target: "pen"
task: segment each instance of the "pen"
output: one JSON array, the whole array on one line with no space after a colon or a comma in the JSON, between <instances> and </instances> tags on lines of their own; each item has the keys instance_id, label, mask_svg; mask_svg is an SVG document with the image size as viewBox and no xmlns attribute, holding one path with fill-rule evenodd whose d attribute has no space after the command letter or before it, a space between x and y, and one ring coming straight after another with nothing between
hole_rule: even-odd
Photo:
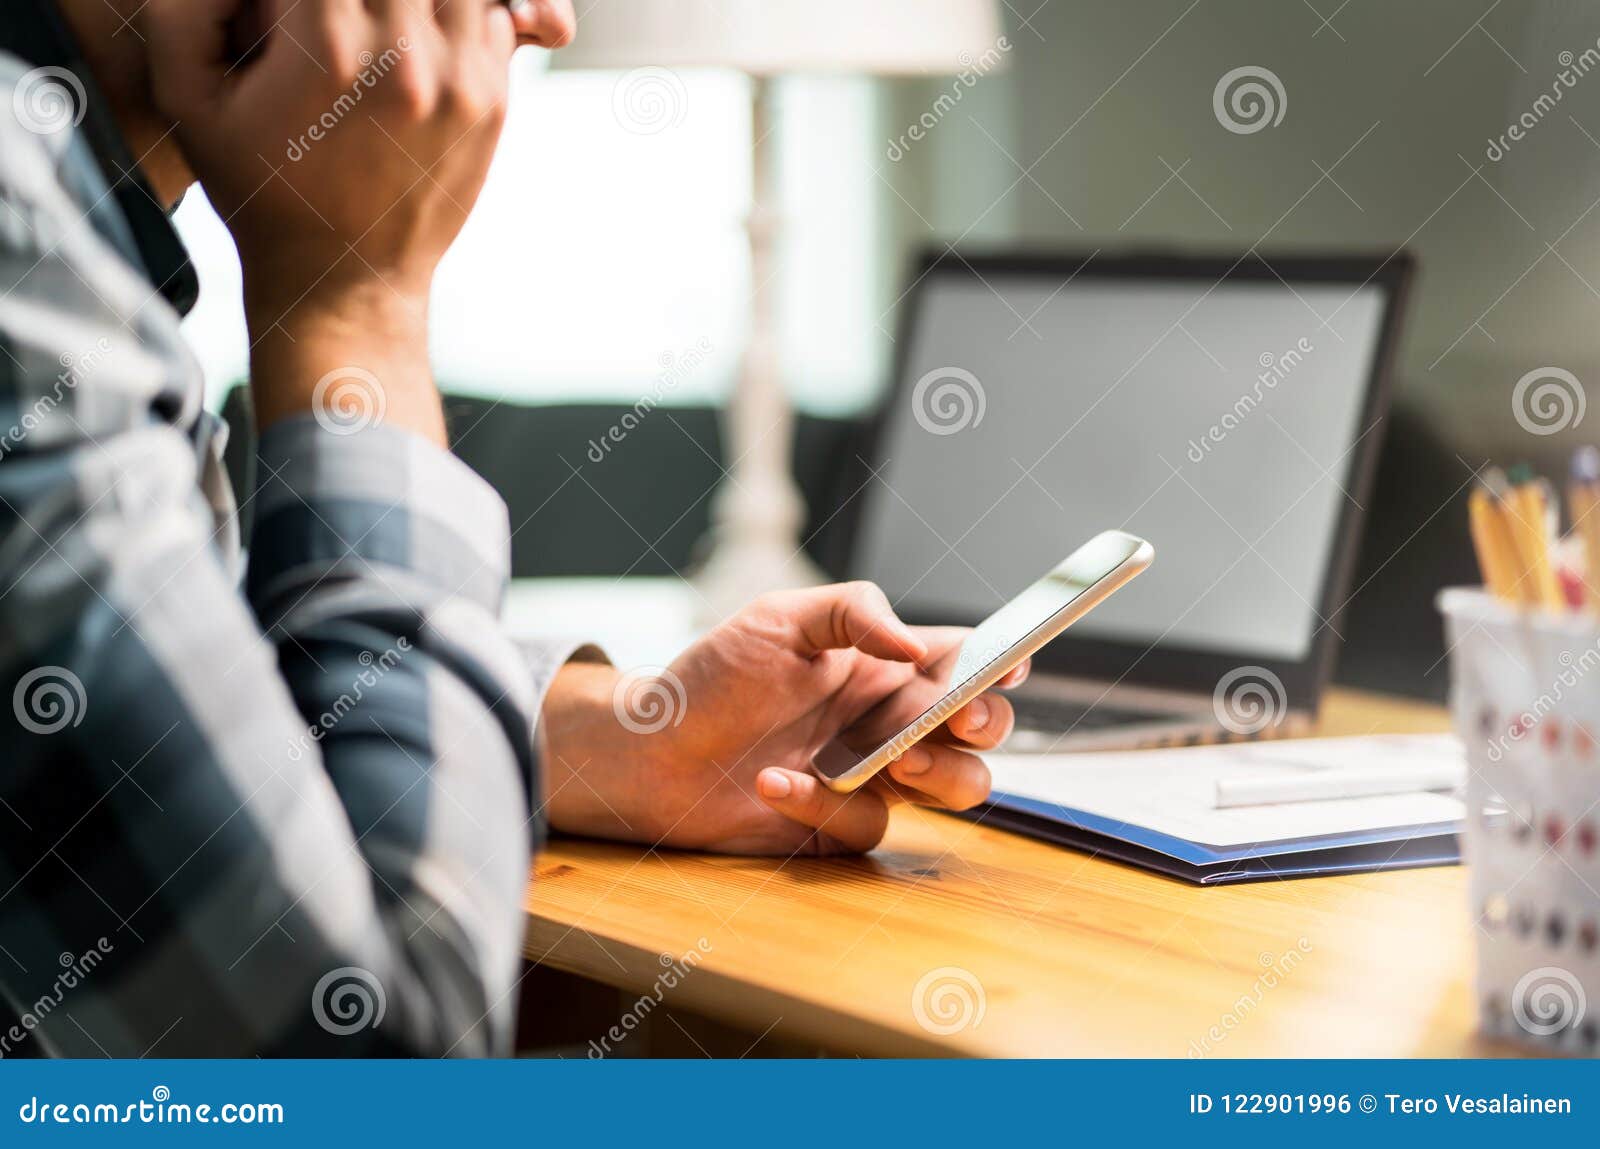
<instances>
[{"instance_id":1,"label":"pen","mask_svg":"<svg viewBox=\"0 0 1600 1149\"><path fill-rule=\"evenodd\" d=\"M1572 460L1568 496L1573 529L1580 539L1585 562L1582 581L1584 605L1590 609L1600 609L1600 450L1593 446L1584 446L1577 451Z\"/></svg>"},{"instance_id":2,"label":"pen","mask_svg":"<svg viewBox=\"0 0 1600 1149\"><path fill-rule=\"evenodd\" d=\"M1441 764L1433 763L1402 769L1327 769L1289 775L1271 775L1217 780L1214 808L1218 809L1379 796L1458 788L1464 782L1464 767L1459 764Z\"/></svg>"}]
</instances>

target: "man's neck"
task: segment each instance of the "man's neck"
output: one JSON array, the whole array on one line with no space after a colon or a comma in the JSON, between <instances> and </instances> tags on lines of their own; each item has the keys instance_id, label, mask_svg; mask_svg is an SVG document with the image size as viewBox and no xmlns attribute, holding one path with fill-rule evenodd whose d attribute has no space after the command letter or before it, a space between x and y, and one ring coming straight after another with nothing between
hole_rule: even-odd
<instances>
[{"instance_id":1,"label":"man's neck","mask_svg":"<svg viewBox=\"0 0 1600 1149\"><path fill-rule=\"evenodd\" d=\"M171 126L155 110L150 88L147 44L136 27L140 6L125 0L54 0L72 33L95 82L100 89L132 155L158 198L171 208L194 180L171 131Z\"/></svg>"},{"instance_id":2,"label":"man's neck","mask_svg":"<svg viewBox=\"0 0 1600 1149\"><path fill-rule=\"evenodd\" d=\"M168 209L189 183L187 169L164 126L152 132L155 117L138 111L151 105L142 95L143 48L119 59L117 54L129 51L121 42L142 45L136 31L81 18L100 0L6 0L6 19L0 23L0 47L37 68L66 68L78 77L76 97L84 101L75 120L79 146L96 160L108 194L95 196L84 217L146 274L159 292L182 314L192 307L199 292L195 272L168 218ZM98 68L86 59L85 43L97 46ZM89 173L76 165L73 179L80 183ZM80 15L75 24L66 17L68 7ZM141 145L136 153L129 148L130 137Z\"/></svg>"}]
</instances>

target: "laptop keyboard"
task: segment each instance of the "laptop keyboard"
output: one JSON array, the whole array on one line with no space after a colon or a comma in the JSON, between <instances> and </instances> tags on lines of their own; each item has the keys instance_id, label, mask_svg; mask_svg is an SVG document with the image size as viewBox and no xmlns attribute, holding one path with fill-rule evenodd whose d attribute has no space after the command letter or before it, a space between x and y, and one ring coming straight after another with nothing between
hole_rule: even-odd
<instances>
[{"instance_id":1,"label":"laptop keyboard","mask_svg":"<svg viewBox=\"0 0 1600 1149\"><path fill-rule=\"evenodd\" d=\"M1087 704L1036 696L1012 695L1010 699L1016 715L1016 725L1018 729L1047 731L1052 733L1097 731L1109 728L1154 722L1170 722L1175 718L1171 712L1138 710L1104 703Z\"/></svg>"}]
</instances>

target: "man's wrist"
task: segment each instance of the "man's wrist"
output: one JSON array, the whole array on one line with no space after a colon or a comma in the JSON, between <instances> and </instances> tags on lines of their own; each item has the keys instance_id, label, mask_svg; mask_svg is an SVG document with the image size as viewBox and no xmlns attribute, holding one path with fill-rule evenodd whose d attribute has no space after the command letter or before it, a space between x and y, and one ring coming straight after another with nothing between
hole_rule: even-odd
<instances>
[{"instance_id":1,"label":"man's wrist","mask_svg":"<svg viewBox=\"0 0 1600 1149\"><path fill-rule=\"evenodd\" d=\"M378 422L420 433L444 445L443 413L428 363L426 290L403 290L376 276L356 279L328 277L288 299L280 282L263 285L246 275L246 317L251 339L251 378L258 425L263 428L283 418L311 411L330 419L330 425L356 428Z\"/></svg>"},{"instance_id":2,"label":"man's wrist","mask_svg":"<svg viewBox=\"0 0 1600 1149\"><path fill-rule=\"evenodd\" d=\"M379 259L333 240L308 239L284 241L281 237L236 237L246 300L276 298L284 304L324 291L335 295L347 287L376 280L402 295L426 294L438 259L420 257Z\"/></svg>"},{"instance_id":3,"label":"man's wrist","mask_svg":"<svg viewBox=\"0 0 1600 1149\"><path fill-rule=\"evenodd\" d=\"M617 717L615 695L621 672L605 663L569 662L557 674L544 698L540 722L545 754L542 773L546 806L552 828L563 832L628 840L653 840L657 835L648 779L659 769L657 752L665 749L664 734L642 735L629 730Z\"/></svg>"}]
</instances>

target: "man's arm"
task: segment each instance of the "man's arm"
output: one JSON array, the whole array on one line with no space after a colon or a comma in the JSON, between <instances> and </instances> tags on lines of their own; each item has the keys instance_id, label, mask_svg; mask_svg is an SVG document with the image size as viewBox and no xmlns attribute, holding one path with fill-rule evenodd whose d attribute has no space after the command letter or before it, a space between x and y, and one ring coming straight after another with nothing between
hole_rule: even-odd
<instances>
[{"instance_id":1,"label":"man's arm","mask_svg":"<svg viewBox=\"0 0 1600 1149\"><path fill-rule=\"evenodd\" d=\"M427 412L428 394L413 389L380 424L359 432L283 408L262 435L248 606L227 574L196 479L193 372L169 309L83 220L88 204L68 196L56 178L57 146L6 123L0 186L0 435L0 704L12 706L0 747L0 985L27 1027L58 1052L86 1055L506 1053L510 1041L536 766L531 731L537 696L522 660L494 621L508 561L504 507L487 486L431 443L405 412ZM312 396L311 361L282 359L255 385Z\"/></svg>"}]
</instances>

